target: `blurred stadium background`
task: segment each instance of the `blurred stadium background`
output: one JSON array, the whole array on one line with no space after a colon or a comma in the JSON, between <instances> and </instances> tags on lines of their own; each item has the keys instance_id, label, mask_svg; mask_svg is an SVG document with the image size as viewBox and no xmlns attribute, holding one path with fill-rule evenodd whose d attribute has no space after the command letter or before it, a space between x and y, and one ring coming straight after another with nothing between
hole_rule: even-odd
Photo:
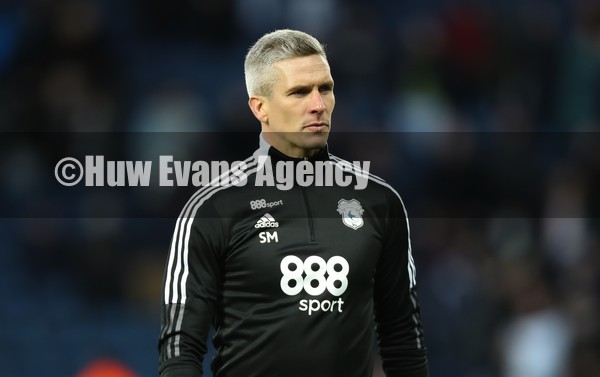
<instances>
[{"instance_id":1,"label":"blurred stadium background","mask_svg":"<svg viewBox=\"0 0 600 377\"><path fill-rule=\"evenodd\" d=\"M162 271L175 218L191 191L64 188L53 180L52 169L59 158L82 152L80 132L92 132L96 148L123 156L155 155L165 142L183 159L206 160L220 152L237 159L255 148L258 125L247 109L242 66L247 47L263 33L282 27L305 29L327 44L336 88L337 104L333 119L334 131L355 136L332 136L333 152L349 159L372 159L372 171L393 183L404 198L410 217L417 274L432 377L600 377L600 207L598 198L600 165L600 3L594 0L424 0L419 2L315 0L7 0L0 2L0 114L1 140L0 313L0 376L92 377L156 376ZM152 132L194 132L178 142ZM227 142L232 133L250 132L243 141ZM129 369L118 373L111 360ZM222 142L206 143L208 133Z\"/></svg>"}]
</instances>

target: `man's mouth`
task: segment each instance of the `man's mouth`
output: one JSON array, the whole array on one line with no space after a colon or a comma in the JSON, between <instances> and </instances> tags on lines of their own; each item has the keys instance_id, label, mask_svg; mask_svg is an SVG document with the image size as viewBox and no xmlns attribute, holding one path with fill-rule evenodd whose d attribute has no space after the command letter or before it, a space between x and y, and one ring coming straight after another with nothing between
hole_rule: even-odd
<instances>
[{"instance_id":1,"label":"man's mouth","mask_svg":"<svg viewBox=\"0 0 600 377\"><path fill-rule=\"evenodd\" d=\"M303 126L303 130L306 130L312 132L326 132L329 126L326 122L312 122Z\"/></svg>"}]
</instances>

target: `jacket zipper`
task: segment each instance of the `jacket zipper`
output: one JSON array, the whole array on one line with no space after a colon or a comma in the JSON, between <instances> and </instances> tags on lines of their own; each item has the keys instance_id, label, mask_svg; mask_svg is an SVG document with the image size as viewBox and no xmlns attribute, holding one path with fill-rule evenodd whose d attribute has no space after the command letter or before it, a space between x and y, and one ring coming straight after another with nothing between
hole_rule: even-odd
<instances>
[{"instance_id":1,"label":"jacket zipper","mask_svg":"<svg viewBox=\"0 0 600 377\"><path fill-rule=\"evenodd\" d=\"M311 208L308 200L308 196L304 187L301 187L301 189L307 213L308 222L310 234L310 243L316 243L316 238L314 228L314 222L313 220Z\"/></svg>"}]
</instances>

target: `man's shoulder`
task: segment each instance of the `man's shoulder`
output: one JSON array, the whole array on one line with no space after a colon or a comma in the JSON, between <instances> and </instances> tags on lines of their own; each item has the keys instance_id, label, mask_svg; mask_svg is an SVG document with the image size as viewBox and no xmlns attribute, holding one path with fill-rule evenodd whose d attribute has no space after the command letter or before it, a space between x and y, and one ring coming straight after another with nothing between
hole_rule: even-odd
<instances>
[{"instance_id":1,"label":"man's shoulder","mask_svg":"<svg viewBox=\"0 0 600 377\"><path fill-rule=\"evenodd\" d=\"M200 213L208 210L222 213L226 215L242 204L251 201L256 195L253 180L259 165L259 160L255 154L246 159L230 165L229 169L221 172L207 184L200 187L189 197L184 207L183 211L194 211L194 213Z\"/></svg>"},{"instance_id":2,"label":"man's shoulder","mask_svg":"<svg viewBox=\"0 0 600 377\"><path fill-rule=\"evenodd\" d=\"M365 186L360 190L365 190L369 193L375 195L385 195L400 198L399 194L394 187L383 178L372 173L371 172L371 168L370 161L347 160L332 154L330 154L330 160L344 170L353 172L358 181L365 181L359 187Z\"/></svg>"}]
</instances>

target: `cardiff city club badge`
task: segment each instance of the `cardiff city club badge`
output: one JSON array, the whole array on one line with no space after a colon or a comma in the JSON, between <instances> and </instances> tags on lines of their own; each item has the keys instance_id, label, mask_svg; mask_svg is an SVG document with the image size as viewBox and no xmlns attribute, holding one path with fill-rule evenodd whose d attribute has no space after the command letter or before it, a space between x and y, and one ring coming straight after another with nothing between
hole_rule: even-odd
<instances>
[{"instance_id":1,"label":"cardiff city club badge","mask_svg":"<svg viewBox=\"0 0 600 377\"><path fill-rule=\"evenodd\" d=\"M338 207L337 209L338 213L342 215L342 220L345 225L355 230L363 226L364 222L362 216L364 211L359 201L355 199L348 200L342 199L338 201Z\"/></svg>"}]
</instances>

